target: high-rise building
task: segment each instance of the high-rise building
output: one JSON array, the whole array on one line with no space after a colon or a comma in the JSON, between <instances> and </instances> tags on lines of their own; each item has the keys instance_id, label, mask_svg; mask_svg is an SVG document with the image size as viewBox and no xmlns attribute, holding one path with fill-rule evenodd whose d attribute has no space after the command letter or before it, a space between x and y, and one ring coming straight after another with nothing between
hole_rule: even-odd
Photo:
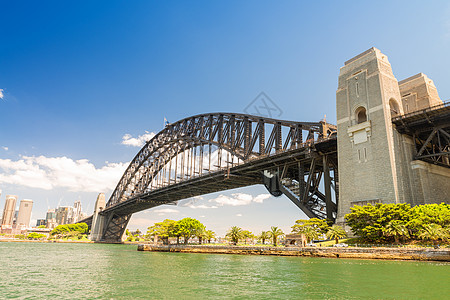
<instances>
[{"instance_id":1,"label":"high-rise building","mask_svg":"<svg viewBox=\"0 0 450 300\"><path fill-rule=\"evenodd\" d=\"M29 199L22 199L20 203L18 215L16 221L16 228L28 228L29 226L32 211L33 201Z\"/></svg>"},{"instance_id":2,"label":"high-rise building","mask_svg":"<svg viewBox=\"0 0 450 300\"><path fill-rule=\"evenodd\" d=\"M71 220L73 215L73 207L69 206L61 206L56 209L56 221L57 225L61 225L70 223Z\"/></svg>"},{"instance_id":3,"label":"high-rise building","mask_svg":"<svg viewBox=\"0 0 450 300\"><path fill-rule=\"evenodd\" d=\"M53 229L54 228L58 225L56 222L56 213L55 209L50 209L47 211L46 218L46 224L47 228Z\"/></svg>"},{"instance_id":4,"label":"high-rise building","mask_svg":"<svg viewBox=\"0 0 450 300\"><path fill-rule=\"evenodd\" d=\"M47 223L45 219L37 219L36 226L36 227L43 226L41 225L46 226L47 224Z\"/></svg>"},{"instance_id":5,"label":"high-rise building","mask_svg":"<svg viewBox=\"0 0 450 300\"><path fill-rule=\"evenodd\" d=\"M15 195L7 195L2 219L2 226L1 224L2 229L11 228L12 228L13 221L17 199L18 197Z\"/></svg>"},{"instance_id":6,"label":"high-rise building","mask_svg":"<svg viewBox=\"0 0 450 300\"><path fill-rule=\"evenodd\" d=\"M82 201L78 200L74 202L73 217L72 222L70 223L75 223L79 221L80 220L81 212L81 202Z\"/></svg>"}]
</instances>

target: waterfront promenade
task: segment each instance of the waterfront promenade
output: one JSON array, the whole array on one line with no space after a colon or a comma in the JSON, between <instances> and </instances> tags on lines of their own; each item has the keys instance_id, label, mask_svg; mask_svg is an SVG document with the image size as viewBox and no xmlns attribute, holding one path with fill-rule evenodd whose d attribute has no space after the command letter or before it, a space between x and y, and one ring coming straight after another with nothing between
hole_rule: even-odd
<instances>
[{"instance_id":1,"label":"waterfront promenade","mask_svg":"<svg viewBox=\"0 0 450 300\"><path fill-rule=\"evenodd\" d=\"M168 252L197 253L222 254L266 255L285 256L321 257L334 258L347 258L370 259L403 260L438 261L450 261L450 248L439 249L421 248L399 248L377 247L368 248L364 247L272 247L250 246L227 246L193 245L163 245L141 244L137 246L139 251Z\"/></svg>"}]
</instances>

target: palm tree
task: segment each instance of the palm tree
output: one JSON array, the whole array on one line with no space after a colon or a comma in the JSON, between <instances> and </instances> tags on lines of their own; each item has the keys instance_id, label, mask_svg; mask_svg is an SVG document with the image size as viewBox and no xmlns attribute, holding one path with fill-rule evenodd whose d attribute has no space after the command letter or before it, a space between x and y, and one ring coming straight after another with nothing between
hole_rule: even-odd
<instances>
[{"instance_id":1,"label":"palm tree","mask_svg":"<svg viewBox=\"0 0 450 300\"><path fill-rule=\"evenodd\" d=\"M272 238L273 244L275 246L277 246L277 241L279 236L283 236L284 234L282 230L275 226L272 226L270 231L269 232L270 237Z\"/></svg>"},{"instance_id":2,"label":"palm tree","mask_svg":"<svg viewBox=\"0 0 450 300\"><path fill-rule=\"evenodd\" d=\"M199 244L202 244L203 239L206 239L206 232L205 228L201 228L197 230L195 234L197 237L199 241Z\"/></svg>"},{"instance_id":3,"label":"palm tree","mask_svg":"<svg viewBox=\"0 0 450 300\"><path fill-rule=\"evenodd\" d=\"M211 241L214 237L215 239L215 233L211 230L207 230L205 233L205 237L209 244L210 242L211 244Z\"/></svg>"},{"instance_id":4,"label":"palm tree","mask_svg":"<svg viewBox=\"0 0 450 300\"><path fill-rule=\"evenodd\" d=\"M340 226L336 225L333 225L328 231L326 234L327 238L331 239L335 239L335 244L338 244L340 238L346 237L347 235L347 234L344 229Z\"/></svg>"},{"instance_id":5,"label":"palm tree","mask_svg":"<svg viewBox=\"0 0 450 300\"><path fill-rule=\"evenodd\" d=\"M299 233L304 234L306 238L308 243L309 243L315 239L316 239L319 237L319 233L317 229L318 228L316 228L312 226L304 226L300 232L299 230Z\"/></svg>"},{"instance_id":6,"label":"palm tree","mask_svg":"<svg viewBox=\"0 0 450 300\"><path fill-rule=\"evenodd\" d=\"M436 245L438 241L440 239L444 240L448 238L449 236L448 232L443 228L440 225L432 223L434 224L428 224L423 226L423 230L419 233L419 237L422 239L427 240L432 240Z\"/></svg>"},{"instance_id":7,"label":"palm tree","mask_svg":"<svg viewBox=\"0 0 450 300\"><path fill-rule=\"evenodd\" d=\"M408 230L405 225L399 222L394 221L390 221L386 226L384 230L384 234L389 237L394 237L395 241L395 243L399 243L399 239L403 237L405 237L409 238L409 234Z\"/></svg>"},{"instance_id":8,"label":"palm tree","mask_svg":"<svg viewBox=\"0 0 450 300\"><path fill-rule=\"evenodd\" d=\"M234 245L236 245L242 237L242 230L241 228L237 226L233 226L228 232L226 235L226 237L228 237Z\"/></svg>"},{"instance_id":9,"label":"palm tree","mask_svg":"<svg viewBox=\"0 0 450 300\"><path fill-rule=\"evenodd\" d=\"M271 235L270 235L269 231L262 231L260 235L258 237L259 240L261 240L262 244L265 244L265 240L270 239Z\"/></svg>"}]
</instances>

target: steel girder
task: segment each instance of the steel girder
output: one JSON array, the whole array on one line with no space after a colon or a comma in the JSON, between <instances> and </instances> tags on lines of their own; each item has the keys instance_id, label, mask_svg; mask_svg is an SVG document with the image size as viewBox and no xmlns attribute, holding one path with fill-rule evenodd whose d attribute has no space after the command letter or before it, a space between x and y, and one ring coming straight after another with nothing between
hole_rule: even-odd
<instances>
[{"instance_id":1,"label":"steel girder","mask_svg":"<svg viewBox=\"0 0 450 300\"><path fill-rule=\"evenodd\" d=\"M134 158L123 175L101 214L106 217L102 241L119 241L132 213L155 206L203 194L262 183L261 171L281 166L297 166L300 161L311 160L311 152L317 152L314 146L331 141L335 146L336 136L336 126L322 122L297 122L271 119L250 115L227 113L216 113L193 116L168 125L145 145ZM303 204L313 212L315 217L323 217L322 212L325 199L317 189L321 178L316 178L310 182L311 190Z\"/></svg>"},{"instance_id":2,"label":"steel girder","mask_svg":"<svg viewBox=\"0 0 450 300\"><path fill-rule=\"evenodd\" d=\"M396 126L397 131L412 137L415 145L413 155L413 159L422 160L434 164L446 167L450 167L450 101L442 104L402 116L395 117L391 120Z\"/></svg>"},{"instance_id":3,"label":"steel girder","mask_svg":"<svg viewBox=\"0 0 450 300\"><path fill-rule=\"evenodd\" d=\"M277 153L303 147L308 143L327 138L335 132L335 126L321 122L300 122L277 120L249 115L226 113L217 113L193 116L169 125L147 142L131 162L118 184L106 205L108 207L150 190L181 181L203 174L205 170L199 162L193 160L199 153L202 157L201 164L206 151L208 151L207 155L211 156L210 150L216 148L219 152L217 164L219 169L226 168L255 159ZM182 158L181 166L176 162L176 168L166 165L175 158ZM226 152L232 161L223 162L222 150ZM182 167L181 174L167 174L171 170L176 173ZM216 171L209 163L207 172ZM164 181L162 174L157 174L162 170L167 173ZM307 131L308 135L305 141L303 138L303 131ZM266 132L270 134L266 141Z\"/></svg>"}]
</instances>

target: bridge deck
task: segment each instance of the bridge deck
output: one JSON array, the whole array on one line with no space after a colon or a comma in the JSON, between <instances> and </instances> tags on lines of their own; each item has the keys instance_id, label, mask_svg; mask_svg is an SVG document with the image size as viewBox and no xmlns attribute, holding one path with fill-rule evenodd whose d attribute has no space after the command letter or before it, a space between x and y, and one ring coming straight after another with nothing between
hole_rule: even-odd
<instances>
[{"instance_id":1,"label":"bridge deck","mask_svg":"<svg viewBox=\"0 0 450 300\"><path fill-rule=\"evenodd\" d=\"M211 193L221 191L263 183L261 174L262 170L292 165L302 162L310 161L315 154L310 147L305 147L285 152L252 160L244 164L212 173L174 184L136 196L124 201L106 208L100 214L106 215L112 212L117 215L127 215L153 207L192 197ZM316 151L327 154L336 153L336 137L318 142L314 145Z\"/></svg>"}]
</instances>

